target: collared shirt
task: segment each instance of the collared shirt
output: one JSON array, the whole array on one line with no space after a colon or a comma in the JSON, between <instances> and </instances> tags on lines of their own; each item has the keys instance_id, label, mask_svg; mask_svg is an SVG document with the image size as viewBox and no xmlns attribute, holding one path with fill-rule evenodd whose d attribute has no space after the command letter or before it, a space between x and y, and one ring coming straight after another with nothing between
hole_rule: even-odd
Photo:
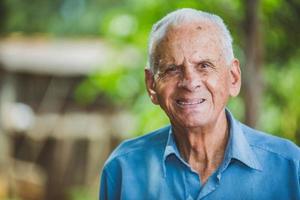
<instances>
[{"instance_id":1,"label":"collared shirt","mask_svg":"<svg viewBox=\"0 0 300 200\"><path fill-rule=\"evenodd\" d=\"M100 200L116 200L120 199L125 200L201 200L258 200L300 200L300 149L290 141L266 134L250 128L234 119L231 113L226 109L227 119L229 123L229 139L226 148L223 161L219 167L209 178L205 184L202 183L198 174L191 167L180 155L174 139L172 131L172 127L168 126L138 138L123 142L110 156L103 168L100 186L100 192L99 196Z\"/></svg>"}]
</instances>

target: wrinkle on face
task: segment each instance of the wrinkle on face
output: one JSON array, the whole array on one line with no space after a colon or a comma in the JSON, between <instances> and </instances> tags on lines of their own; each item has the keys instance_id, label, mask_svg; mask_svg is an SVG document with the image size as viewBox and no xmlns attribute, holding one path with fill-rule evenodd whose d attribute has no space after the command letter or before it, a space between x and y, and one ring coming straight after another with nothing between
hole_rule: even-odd
<instances>
[{"instance_id":1,"label":"wrinkle on face","mask_svg":"<svg viewBox=\"0 0 300 200\"><path fill-rule=\"evenodd\" d=\"M176 141L179 145L179 149L185 160L201 175L201 179L205 181L208 177L217 167L223 159L228 133L227 122L225 112L225 107L230 95L234 94L237 95L239 91L238 86L240 82L239 64L235 58L229 65L225 56L226 55L220 34L220 30L211 22L195 22L172 27L167 31L166 35L158 44L155 48L156 68L156 78L149 79L147 87L149 92L155 100L154 103L159 104L168 116L171 122ZM237 83L235 86L233 82Z\"/></svg>"},{"instance_id":2,"label":"wrinkle on face","mask_svg":"<svg viewBox=\"0 0 300 200\"><path fill-rule=\"evenodd\" d=\"M154 52L156 70L155 73L155 89L157 93L159 103L171 120L184 124L190 120L191 124L197 125L197 118L207 121L216 120L218 114L225 106L229 97L229 69L227 66L223 47L221 40L220 32L216 26L210 22L195 22L178 26L170 27L165 36L157 45ZM203 98L207 99L206 112L201 114L204 110L200 112L199 110L185 110L179 107L176 103L177 98L192 99ZM165 73L172 65L176 66L175 72L171 70L171 73ZM201 63L211 63L207 69L201 67ZM187 91L187 84L192 84Z\"/></svg>"},{"instance_id":3,"label":"wrinkle on face","mask_svg":"<svg viewBox=\"0 0 300 200\"><path fill-rule=\"evenodd\" d=\"M220 61L224 58L224 48L221 48L222 40L220 36L220 30L210 23L206 22L205 23L201 22L201 26L197 22L190 24L188 28L182 30L181 26L170 27L166 32L165 37L156 45L154 57L156 62L155 61L156 70L170 63L173 63L180 66L184 62L192 62L195 60L202 60L206 58L201 57L201 53L196 50L200 43L204 49L208 49L212 50L211 46L218 47L218 49L214 49L214 53L219 52L213 57L217 57L214 59ZM186 41L184 43L180 42L184 40Z\"/></svg>"}]
</instances>

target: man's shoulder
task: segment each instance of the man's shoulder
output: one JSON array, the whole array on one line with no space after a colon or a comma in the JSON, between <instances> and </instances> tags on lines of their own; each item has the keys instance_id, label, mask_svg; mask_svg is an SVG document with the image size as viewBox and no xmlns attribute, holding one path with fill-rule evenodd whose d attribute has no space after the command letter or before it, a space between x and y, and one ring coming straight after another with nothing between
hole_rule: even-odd
<instances>
[{"instance_id":1,"label":"man's shoulder","mask_svg":"<svg viewBox=\"0 0 300 200\"><path fill-rule=\"evenodd\" d=\"M267 133L251 128L243 124L241 126L249 143L252 148L256 148L261 150L266 151L274 155L285 158L291 160L296 160L300 161L300 148L294 143L289 140Z\"/></svg>"},{"instance_id":2,"label":"man's shoulder","mask_svg":"<svg viewBox=\"0 0 300 200\"><path fill-rule=\"evenodd\" d=\"M168 137L170 126L165 126L167 127L164 127L146 134L138 137L126 140L125 140L119 144L117 148L112 152L107 161L108 162L116 158L124 156L131 153L142 153L146 151L151 150L151 148L159 148L156 146L162 146L162 147L166 144Z\"/></svg>"}]
</instances>

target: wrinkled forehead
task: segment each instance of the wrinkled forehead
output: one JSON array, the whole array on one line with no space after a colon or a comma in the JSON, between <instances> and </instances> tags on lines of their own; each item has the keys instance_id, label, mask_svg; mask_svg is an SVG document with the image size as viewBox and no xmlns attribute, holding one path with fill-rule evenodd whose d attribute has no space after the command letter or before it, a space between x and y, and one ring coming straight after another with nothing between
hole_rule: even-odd
<instances>
[{"instance_id":1,"label":"wrinkled forehead","mask_svg":"<svg viewBox=\"0 0 300 200\"><path fill-rule=\"evenodd\" d=\"M189 23L185 23L172 25L168 27L165 35L162 40L167 37L178 36L184 37L194 35L199 35L199 36L203 35L203 34L220 32L219 29L219 27L213 22L206 20L200 20L202 21L197 20L199 21L194 21Z\"/></svg>"},{"instance_id":2,"label":"wrinkled forehead","mask_svg":"<svg viewBox=\"0 0 300 200\"><path fill-rule=\"evenodd\" d=\"M169 61L178 59L180 60L183 53L187 56L193 56L194 53L199 53L208 56L210 52L218 53L222 48L221 46L222 40L219 28L216 24L206 21L202 21L200 22L195 22L181 25L171 26L168 28L164 36L157 44L154 51L154 63L156 67L158 66L161 61L169 62Z\"/></svg>"}]
</instances>

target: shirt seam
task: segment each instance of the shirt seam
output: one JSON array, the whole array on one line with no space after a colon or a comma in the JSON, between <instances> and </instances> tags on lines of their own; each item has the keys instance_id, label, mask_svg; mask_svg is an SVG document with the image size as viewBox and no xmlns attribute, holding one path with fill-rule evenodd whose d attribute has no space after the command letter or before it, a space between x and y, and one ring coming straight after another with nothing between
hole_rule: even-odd
<instances>
[{"instance_id":1,"label":"shirt seam","mask_svg":"<svg viewBox=\"0 0 300 200\"><path fill-rule=\"evenodd\" d=\"M116 184L116 182L109 173L108 169L106 167L106 174L109 180L114 184Z\"/></svg>"},{"instance_id":2,"label":"shirt seam","mask_svg":"<svg viewBox=\"0 0 300 200\"><path fill-rule=\"evenodd\" d=\"M255 148L256 148L266 151L270 153L275 154L280 157L284 158L284 159L296 162L299 162L300 160L300 159L288 157L278 152L276 152L268 148L263 147L255 145L256 144L248 144L251 146Z\"/></svg>"}]
</instances>

